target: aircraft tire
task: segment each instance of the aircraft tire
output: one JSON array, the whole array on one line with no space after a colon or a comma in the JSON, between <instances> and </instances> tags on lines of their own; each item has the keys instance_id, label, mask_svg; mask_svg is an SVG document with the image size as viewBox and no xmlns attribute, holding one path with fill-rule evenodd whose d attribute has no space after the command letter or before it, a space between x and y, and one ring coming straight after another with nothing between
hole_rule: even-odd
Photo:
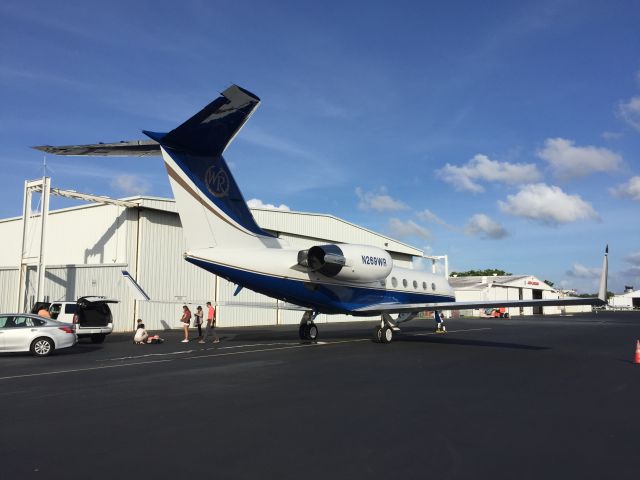
<instances>
[{"instance_id":1,"label":"aircraft tire","mask_svg":"<svg viewBox=\"0 0 640 480\"><path fill-rule=\"evenodd\" d=\"M300 339L306 341L317 341L319 332L319 330L315 323L305 324L300 326L299 333Z\"/></svg>"},{"instance_id":2,"label":"aircraft tire","mask_svg":"<svg viewBox=\"0 0 640 480\"><path fill-rule=\"evenodd\" d=\"M391 342L393 338L393 330L389 327L386 326L380 330L380 342L383 343L387 344Z\"/></svg>"},{"instance_id":3,"label":"aircraft tire","mask_svg":"<svg viewBox=\"0 0 640 480\"><path fill-rule=\"evenodd\" d=\"M313 341L317 341L319 332L319 330L315 323L311 323L311 324L307 326L307 332L308 340Z\"/></svg>"},{"instance_id":4,"label":"aircraft tire","mask_svg":"<svg viewBox=\"0 0 640 480\"><path fill-rule=\"evenodd\" d=\"M374 328L373 337L374 342L378 343L382 343L382 328L378 326Z\"/></svg>"}]
</instances>

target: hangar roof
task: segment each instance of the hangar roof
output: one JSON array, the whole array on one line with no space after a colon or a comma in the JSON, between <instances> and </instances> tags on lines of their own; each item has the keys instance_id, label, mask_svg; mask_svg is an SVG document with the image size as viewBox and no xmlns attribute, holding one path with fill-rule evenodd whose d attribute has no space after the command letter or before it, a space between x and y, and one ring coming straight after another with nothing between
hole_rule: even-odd
<instances>
[{"instance_id":1,"label":"hangar roof","mask_svg":"<svg viewBox=\"0 0 640 480\"><path fill-rule=\"evenodd\" d=\"M258 208L249 207L256 221L261 228L274 232L287 233L295 236L320 238L339 243L351 243L373 245L386 250L413 256L423 256L423 251L399 241L329 214ZM124 199L130 201L139 201L142 208L149 208L177 213L174 199L145 196L138 196Z\"/></svg>"},{"instance_id":2,"label":"hangar roof","mask_svg":"<svg viewBox=\"0 0 640 480\"><path fill-rule=\"evenodd\" d=\"M555 290L544 282L531 275L511 275L509 276L478 276L450 277L449 282L452 287L457 290L483 290L492 285L503 286L529 288L539 290Z\"/></svg>"},{"instance_id":3,"label":"hangar roof","mask_svg":"<svg viewBox=\"0 0 640 480\"><path fill-rule=\"evenodd\" d=\"M334 216L326 214L255 208L250 209L260 227L273 232L282 233L294 236L319 238L338 243L351 243L373 245L388 251L413 256L423 256L423 251L399 241ZM175 199L149 196L134 196L120 199L137 203L143 208L169 212L177 214ZM52 210L49 214L57 214L67 211L99 207L100 204L92 203L56 210ZM20 220L20 216L0 221Z\"/></svg>"}]
</instances>

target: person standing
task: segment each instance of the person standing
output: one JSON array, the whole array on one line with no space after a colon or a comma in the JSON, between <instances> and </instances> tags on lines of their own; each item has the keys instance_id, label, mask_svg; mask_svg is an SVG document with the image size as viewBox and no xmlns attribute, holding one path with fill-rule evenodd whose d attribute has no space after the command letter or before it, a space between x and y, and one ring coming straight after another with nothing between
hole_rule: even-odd
<instances>
[{"instance_id":1,"label":"person standing","mask_svg":"<svg viewBox=\"0 0 640 480\"><path fill-rule=\"evenodd\" d=\"M201 306L198 306L194 315L194 320L196 328L197 326L198 332L198 340L202 340L202 331L203 315L203 311Z\"/></svg>"},{"instance_id":2,"label":"person standing","mask_svg":"<svg viewBox=\"0 0 640 480\"><path fill-rule=\"evenodd\" d=\"M198 343L204 344L208 335L212 332L215 327L215 309L212 305L210 301L206 303L207 313L207 324L204 336ZM215 335L215 331L213 334L214 338L213 343L219 343L219 338Z\"/></svg>"},{"instance_id":3,"label":"person standing","mask_svg":"<svg viewBox=\"0 0 640 480\"><path fill-rule=\"evenodd\" d=\"M184 339L180 342L185 343L189 342L189 330L191 315L191 313L187 305L183 305L183 314L180 320L184 330Z\"/></svg>"},{"instance_id":4,"label":"person standing","mask_svg":"<svg viewBox=\"0 0 640 480\"><path fill-rule=\"evenodd\" d=\"M436 324L436 333L446 333L446 328L444 324L444 319L442 315L438 310L434 311L434 316Z\"/></svg>"}]
</instances>

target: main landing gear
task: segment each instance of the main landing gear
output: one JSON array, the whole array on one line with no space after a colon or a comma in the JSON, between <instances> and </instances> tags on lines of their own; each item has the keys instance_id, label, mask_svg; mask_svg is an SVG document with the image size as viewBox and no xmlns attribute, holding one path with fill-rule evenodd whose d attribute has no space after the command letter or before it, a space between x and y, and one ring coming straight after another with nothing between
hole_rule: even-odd
<instances>
[{"instance_id":1,"label":"main landing gear","mask_svg":"<svg viewBox=\"0 0 640 480\"><path fill-rule=\"evenodd\" d=\"M389 343L393 340L394 332L400 332L399 324L413 319L418 314L413 312L407 313L400 313L395 321L392 318L389 313L382 313L381 318L380 325L375 327L374 332L374 341L381 343Z\"/></svg>"},{"instance_id":2,"label":"main landing gear","mask_svg":"<svg viewBox=\"0 0 640 480\"><path fill-rule=\"evenodd\" d=\"M376 326L374 330L374 341L381 343L390 343L393 338L394 331L399 332L400 330L389 314L385 313L382 313L380 325Z\"/></svg>"},{"instance_id":3,"label":"main landing gear","mask_svg":"<svg viewBox=\"0 0 640 480\"><path fill-rule=\"evenodd\" d=\"M317 341L319 331L314 321L318 314L317 312L305 311L300 323L299 332L300 339L304 341L309 341L313 342Z\"/></svg>"}]
</instances>

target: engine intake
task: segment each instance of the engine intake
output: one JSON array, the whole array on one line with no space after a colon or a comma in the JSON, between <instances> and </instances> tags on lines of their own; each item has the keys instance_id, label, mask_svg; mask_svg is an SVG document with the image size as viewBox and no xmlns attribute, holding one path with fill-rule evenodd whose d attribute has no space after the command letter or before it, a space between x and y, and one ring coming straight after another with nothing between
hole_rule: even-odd
<instances>
[{"instance_id":1,"label":"engine intake","mask_svg":"<svg viewBox=\"0 0 640 480\"><path fill-rule=\"evenodd\" d=\"M306 268L311 272L317 273L327 277L364 283L368 283L385 279L393 269L393 262L389 253L385 250L370 246L343 244L339 245L330 244L326 245L314 246L307 250L298 251L298 264Z\"/></svg>"}]
</instances>

